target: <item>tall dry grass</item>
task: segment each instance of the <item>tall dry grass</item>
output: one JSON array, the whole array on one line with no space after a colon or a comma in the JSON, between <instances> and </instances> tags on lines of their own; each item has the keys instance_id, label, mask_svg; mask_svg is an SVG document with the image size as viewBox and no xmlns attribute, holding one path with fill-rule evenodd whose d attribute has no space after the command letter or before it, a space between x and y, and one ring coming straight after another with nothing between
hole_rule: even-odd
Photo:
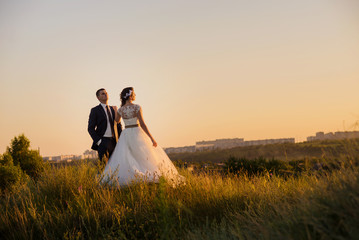
<instances>
[{"instance_id":1,"label":"tall dry grass","mask_svg":"<svg viewBox=\"0 0 359 240\"><path fill-rule=\"evenodd\" d=\"M174 188L163 179L157 184L136 183L127 187L115 188L99 184L96 167L91 164L80 163L74 166L66 166L48 169L37 182L28 182L11 195L3 196L0 200L0 239L7 239L356 239L359 235L359 188L358 169L354 164L328 172L318 174L306 173L299 176L283 178L273 175L248 176L243 174L225 176L218 174L192 174L184 170L180 171L186 178L186 184Z\"/></svg>"}]
</instances>

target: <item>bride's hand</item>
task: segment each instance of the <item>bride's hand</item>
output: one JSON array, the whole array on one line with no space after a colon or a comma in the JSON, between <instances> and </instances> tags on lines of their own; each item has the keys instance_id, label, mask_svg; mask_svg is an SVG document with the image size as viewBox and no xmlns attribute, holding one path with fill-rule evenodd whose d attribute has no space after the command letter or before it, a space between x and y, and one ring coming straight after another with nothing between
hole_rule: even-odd
<instances>
[{"instance_id":1,"label":"bride's hand","mask_svg":"<svg viewBox=\"0 0 359 240\"><path fill-rule=\"evenodd\" d=\"M156 141L152 139L153 146L156 147L157 147L157 142Z\"/></svg>"}]
</instances>

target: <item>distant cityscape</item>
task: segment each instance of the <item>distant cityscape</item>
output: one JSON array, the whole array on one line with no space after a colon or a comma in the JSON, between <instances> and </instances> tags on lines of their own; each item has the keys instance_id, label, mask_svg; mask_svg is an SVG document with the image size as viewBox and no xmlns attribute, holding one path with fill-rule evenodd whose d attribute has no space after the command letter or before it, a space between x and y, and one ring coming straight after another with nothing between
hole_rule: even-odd
<instances>
[{"instance_id":1,"label":"distant cityscape","mask_svg":"<svg viewBox=\"0 0 359 240\"><path fill-rule=\"evenodd\" d=\"M210 141L202 141L196 142L196 144L192 146L178 147L174 147L166 148L164 149L167 154L172 153L192 152L208 150L219 149L225 149L244 146L262 145L280 143L294 143L296 139L292 138L269 139L262 140L244 141L244 139L242 138L236 138L232 139L218 139Z\"/></svg>"},{"instance_id":2,"label":"distant cityscape","mask_svg":"<svg viewBox=\"0 0 359 240\"><path fill-rule=\"evenodd\" d=\"M337 132L332 133L332 132L327 133L321 132L317 132L315 136L311 136L307 137L307 141L323 140L327 140L344 139L355 138L359 138L359 131L350 131L340 132L341 131Z\"/></svg>"},{"instance_id":3,"label":"distant cityscape","mask_svg":"<svg viewBox=\"0 0 359 240\"><path fill-rule=\"evenodd\" d=\"M295 138L263 139L265 140L254 140L246 141L242 138L235 138L231 139L219 139L208 141L199 141L195 143L195 145L180 147L175 147L163 148L167 154L174 153L194 152L199 151L219 149L226 149L230 148L247 146L262 145L284 143L295 143ZM312 141L321 140L334 140L355 138L359 138L359 131L345 131L343 132L331 132L327 133L321 132L317 132L315 136L310 136L306 138L308 142ZM96 159L98 156L96 151L91 150L87 150L81 155L64 155L43 157L43 159L49 161L60 162L65 161L70 162L74 160L89 159Z\"/></svg>"},{"instance_id":4,"label":"distant cityscape","mask_svg":"<svg viewBox=\"0 0 359 240\"><path fill-rule=\"evenodd\" d=\"M70 162L73 160L89 159L93 159L98 157L97 152L98 151L91 150L87 150L81 155L67 155L51 156L43 157L44 160L51 161L60 162L65 161Z\"/></svg>"},{"instance_id":5,"label":"distant cityscape","mask_svg":"<svg viewBox=\"0 0 359 240\"><path fill-rule=\"evenodd\" d=\"M281 143L295 143L295 138L286 138L272 139L256 140L246 141L242 138L235 138L233 139L218 139L210 141L202 141L196 142L196 144L191 146L177 147L172 147L164 149L167 154L172 153L194 152L198 151L220 149L225 149L237 147L248 146L261 145ZM333 132L335 133L330 132L325 134L324 132L317 132L315 136L311 136L307 137L307 141L324 140L344 139L353 138L359 138L359 131L347 131L343 132Z\"/></svg>"}]
</instances>

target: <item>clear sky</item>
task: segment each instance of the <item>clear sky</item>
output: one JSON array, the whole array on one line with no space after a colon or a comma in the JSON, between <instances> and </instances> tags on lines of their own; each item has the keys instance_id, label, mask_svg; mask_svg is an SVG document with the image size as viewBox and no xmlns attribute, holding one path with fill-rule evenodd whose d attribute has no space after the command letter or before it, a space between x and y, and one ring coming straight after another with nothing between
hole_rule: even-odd
<instances>
[{"instance_id":1,"label":"clear sky","mask_svg":"<svg viewBox=\"0 0 359 240\"><path fill-rule=\"evenodd\" d=\"M358 130L354 126L359 119L359 0L312 0L290 1L285 0L229 1L194 0L108 1L77 0L73 1L23 0L0 0L0 98L1 106L0 129L0 153L4 152L13 137L23 133L30 139L32 149L40 148L40 153L44 156L67 154L81 154L91 146L91 139L87 131L87 125L90 109L99 103L95 95L96 90L103 87L108 91L111 105L120 105L119 94L124 87L133 86L137 95L136 103L142 106L145 120L153 136L162 147L194 145L196 141L238 137L247 140L294 137L299 142L318 131Z\"/></svg>"}]
</instances>

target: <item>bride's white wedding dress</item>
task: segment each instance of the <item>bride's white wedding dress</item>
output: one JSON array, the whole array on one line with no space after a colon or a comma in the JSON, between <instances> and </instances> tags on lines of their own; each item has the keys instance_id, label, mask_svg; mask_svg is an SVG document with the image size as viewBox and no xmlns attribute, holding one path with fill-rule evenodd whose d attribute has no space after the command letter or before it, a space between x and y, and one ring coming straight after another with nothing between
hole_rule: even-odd
<instances>
[{"instance_id":1,"label":"bride's white wedding dress","mask_svg":"<svg viewBox=\"0 0 359 240\"><path fill-rule=\"evenodd\" d=\"M121 134L114 151L111 156L103 172L101 181L122 185L126 185L139 180L149 182L158 182L159 177L163 176L174 185L184 182L184 177L180 175L170 159L160 146L154 147L150 139L140 126L137 116L141 107L135 103L134 105L123 106L117 110L124 122L125 128Z\"/></svg>"}]
</instances>

